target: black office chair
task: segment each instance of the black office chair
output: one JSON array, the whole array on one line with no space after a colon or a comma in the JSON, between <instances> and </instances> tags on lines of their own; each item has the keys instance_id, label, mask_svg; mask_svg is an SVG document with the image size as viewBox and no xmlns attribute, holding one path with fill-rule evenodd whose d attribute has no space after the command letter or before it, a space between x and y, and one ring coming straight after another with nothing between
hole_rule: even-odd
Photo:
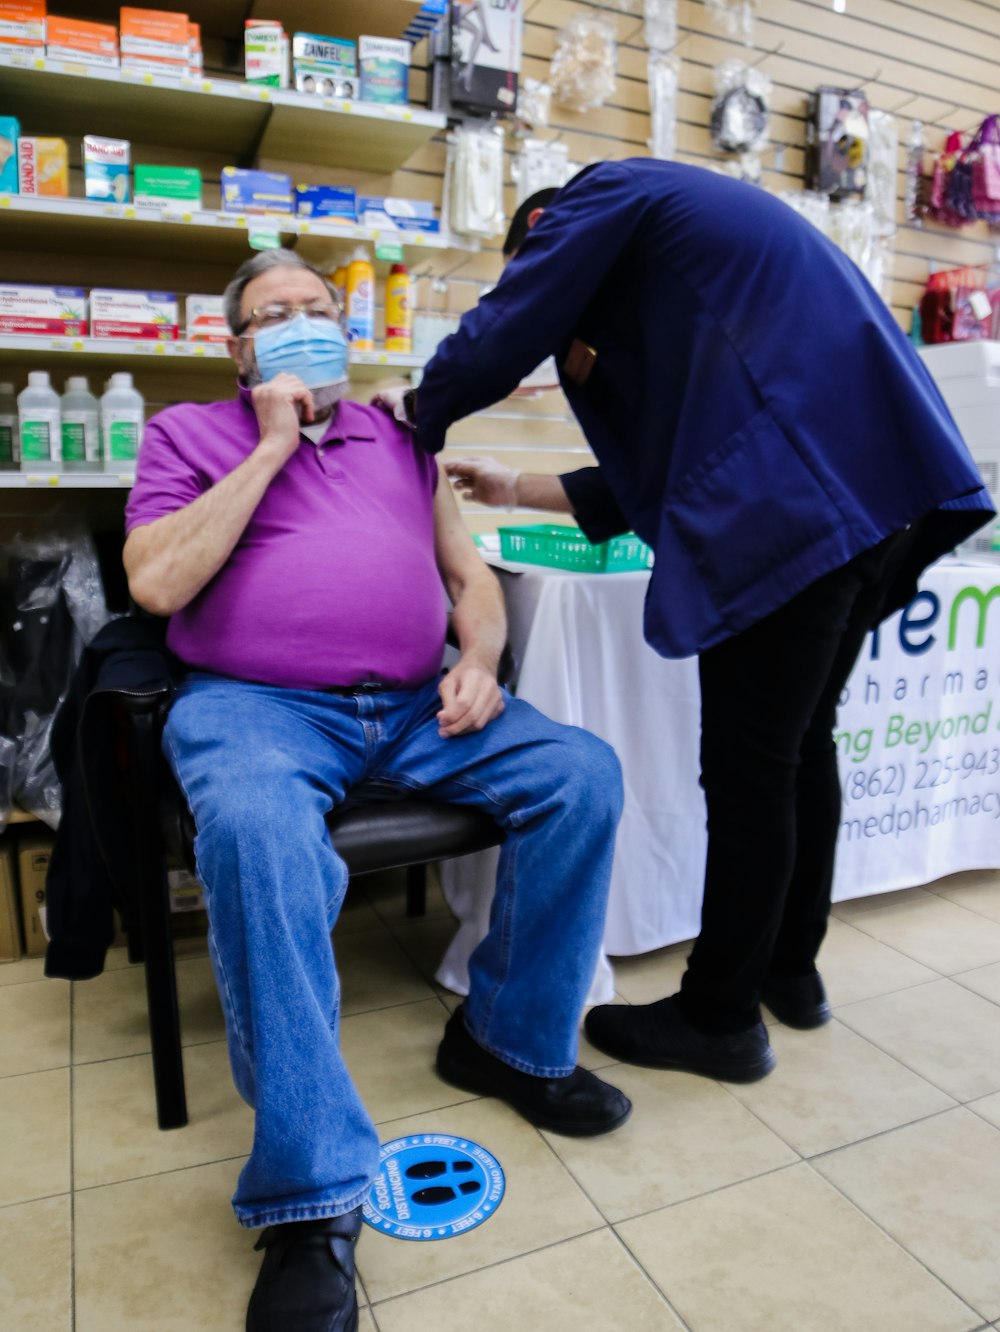
<instances>
[{"instance_id":1,"label":"black office chair","mask_svg":"<svg viewBox=\"0 0 1000 1332\"><path fill-rule=\"evenodd\" d=\"M170 693L165 689L157 693L117 695L126 724L129 802L134 835L136 878L133 900L125 905L130 961L144 962L158 1122L160 1129L179 1128L188 1123L167 876L169 860L193 868L194 825L191 815L161 752L160 739ZM368 873L403 867L407 869L407 913L420 915L424 908L427 864L496 846L505 834L489 816L470 808L408 797L397 802L376 801L338 808L327 819L333 844L347 864L352 879Z\"/></svg>"}]
</instances>

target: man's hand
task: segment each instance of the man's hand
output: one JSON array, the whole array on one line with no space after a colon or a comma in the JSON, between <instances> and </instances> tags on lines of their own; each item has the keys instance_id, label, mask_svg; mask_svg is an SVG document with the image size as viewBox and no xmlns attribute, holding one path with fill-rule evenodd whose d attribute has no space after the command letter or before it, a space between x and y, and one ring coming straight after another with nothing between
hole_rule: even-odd
<instances>
[{"instance_id":1,"label":"man's hand","mask_svg":"<svg viewBox=\"0 0 1000 1332\"><path fill-rule=\"evenodd\" d=\"M370 405L382 409L401 424L412 428L413 424L406 409L405 399L410 390L404 386L395 386L382 389L372 397Z\"/></svg>"},{"instance_id":2,"label":"man's hand","mask_svg":"<svg viewBox=\"0 0 1000 1332\"><path fill-rule=\"evenodd\" d=\"M311 423L315 418L314 402L310 391L297 376L282 371L271 380L254 387L251 396L259 427L260 437L258 448L269 454L275 454L281 465L293 454L299 445L301 423Z\"/></svg>"},{"instance_id":3,"label":"man's hand","mask_svg":"<svg viewBox=\"0 0 1000 1332\"><path fill-rule=\"evenodd\" d=\"M504 699L494 673L477 664L461 660L446 674L438 687L443 706L437 715L440 737L449 738L481 730L504 710Z\"/></svg>"},{"instance_id":4,"label":"man's hand","mask_svg":"<svg viewBox=\"0 0 1000 1332\"><path fill-rule=\"evenodd\" d=\"M517 502L517 481L521 473L490 459L462 459L445 463L444 467L456 490L461 492L465 501L475 501L491 507L514 507Z\"/></svg>"}]
</instances>

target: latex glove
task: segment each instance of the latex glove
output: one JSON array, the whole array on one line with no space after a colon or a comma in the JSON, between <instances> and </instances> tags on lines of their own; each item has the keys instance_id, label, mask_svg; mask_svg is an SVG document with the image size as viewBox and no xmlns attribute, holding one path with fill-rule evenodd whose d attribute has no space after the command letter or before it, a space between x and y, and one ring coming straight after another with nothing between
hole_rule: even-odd
<instances>
[{"instance_id":1,"label":"latex glove","mask_svg":"<svg viewBox=\"0 0 1000 1332\"><path fill-rule=\"evenodd\" d=\"M399 423L413 430L414 426L407 413L405 403L405 397L410 390L404 386L393 386L381 390L372 397L370 405L382 409L394 418Z\"/></svg>"},{"instance_id":2,"label":"latex glove","mask_svg":"<svg viewBox=\"0 0 1000 1332\"><path fill-rule=\"evenodd\" d=\"M465 500L477 502L488 506L514 508L517 502L517 482L521 471L506 467L491 458L450 460L443 465L455 488Z\"/></svg>"}]
</instances>

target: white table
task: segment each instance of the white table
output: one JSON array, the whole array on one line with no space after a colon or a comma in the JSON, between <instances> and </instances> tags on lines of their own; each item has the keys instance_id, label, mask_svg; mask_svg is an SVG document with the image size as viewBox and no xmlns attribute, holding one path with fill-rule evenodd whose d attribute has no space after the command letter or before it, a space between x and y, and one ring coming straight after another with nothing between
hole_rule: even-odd
<instances>
[{"instance_id":1,"label":"white table","mask_svg":"<svg viewBox=\"0 0 1000 1332\"><path fill-rule=\"evenodd\" d=\"M868 638L844 695L838 729L845 800L834 891L835 900L920 884L963 869L1000 867L1000 564L970 564L947 560L926 571L917 600ZM632 955L694 937L698 931L705 850L705 804L697 781L700 704L696 662L662 660L642 639L642 609L648 574L591 575L500 564L517 665L517 694L559 721L584 726L613 745L623 763L626 797L614 863L604 946L610 955ZM467 988L466 958L483 934L493 887L496 851L443 866L444 892L462 924L437 976L460 993ZM610 972L604 965L595 980L593 1000L610 997Z\"/></svg>"}]
</instances>

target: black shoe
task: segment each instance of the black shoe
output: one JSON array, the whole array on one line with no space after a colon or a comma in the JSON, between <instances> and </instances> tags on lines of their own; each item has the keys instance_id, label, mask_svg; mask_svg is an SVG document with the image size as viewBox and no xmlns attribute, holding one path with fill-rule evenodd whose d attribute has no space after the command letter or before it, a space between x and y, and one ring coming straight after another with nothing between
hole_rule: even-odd
<instances>
[{"instance_id":1,"label":"black shoe","mask_svg":"<svg viewBox=\"0 0 1000 1332\"><path fill-rule=\"evenodd\" d=\"M266 1251L247 1311L246 1332L357 1332L358 1308L355 1285L355 1247L362 1223L361 1207L340 1216L273 1226L264 1230L254 1248Z\"/></svg>"},{"instance_id":2,"label":"black shoe","mask_svg":"<svg viewBox=\"0 0 1000 1332\"><path fill-rule=\"evenodd\" d=\"M761 1000L779 1021L791 1027L799 1029L811 1029L821 1026L831 1019L832 1013L820 975L815 972L811 975L796 977L769 977L762 988Z\"/></svg>"},{"instance_id":3,"label":"black shoe","mask_svg":"<svg viewBox=\"0 0 1000 1332\"><path fill-rule=\"evenodd\" d=\"M631 1103L623 1093L580 1067L564 1077L548 1079L521 1072L491 1054L477 1043L466 1029L461 1006L450 1018L438 1050L436 1066L440 1076L454 1086L503 1100L535 1126L570 1136L593 1136L613 1130L626 1121L631 1111Z\"/></svg>"},{"instance_id":4,"label":"black shoe","mask_svg":"<svg viewBox=\"0 0 1000 1332\"><path fill-rule=\"evenodd\" d=\"M598 1049L620 1060L646 1067L676 1069L733 1082L751 1082L761 1079L773 1069L775 1060L763 1022L741 1032L724 1034L705 1033L691 1025L681 1013L674 996L646 1005L600 1005L590 1010L585 1022L586 1036Z\"/></svg>"}]
</instances>

